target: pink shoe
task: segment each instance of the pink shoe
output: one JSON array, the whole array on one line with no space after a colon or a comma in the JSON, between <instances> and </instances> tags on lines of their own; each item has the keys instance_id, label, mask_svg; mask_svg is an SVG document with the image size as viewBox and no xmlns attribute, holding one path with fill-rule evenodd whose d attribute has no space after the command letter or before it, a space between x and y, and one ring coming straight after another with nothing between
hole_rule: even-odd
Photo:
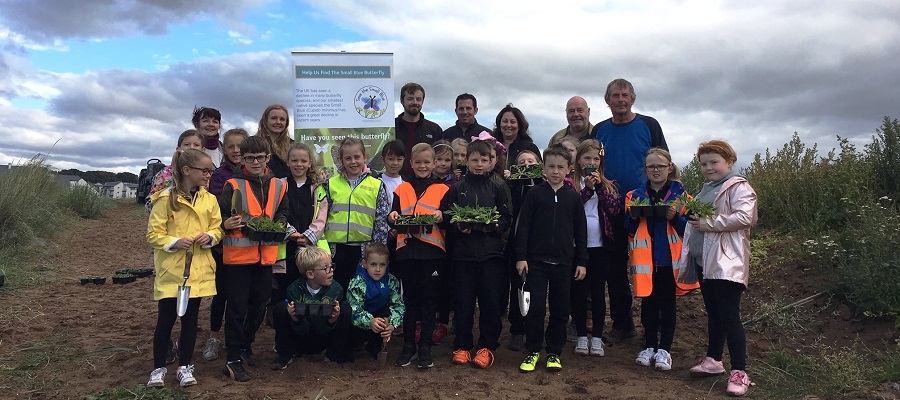
<instances>
[{"instance_id":1,"label":"pink shoe","mask_svg":"<svg viewBox=\"0 0 900 400\"><path fill-rule=\"evenodd\" d=\"M444 337L448 334L447 326L439 322L436 326L432 336L433 344L437 345L441 343Z\"/></svg>"},{"instance_id":2,"label":"pink shoe","mask_svg":"<svg viewBox=\"0 0 900 400\"><path fill-rule=\"evenodd\" d=\"M725 371L722 361L717 361L710 357L706 356L701 359L699 363L690 369L690 376L695 377L705 377L717 375L724 373Z\"/></svg>"},{"instance_id":3,"label":"pink shoe","mask_svg":"<svg viewBox=\"0 0 900 400\"><path fill-rule=\"evenodd\" d=\"M734 396L741 396L745 395L751 383L749 378L745 371L737 370L733 370L730 376L726 391L729 395Z\"/></svg>"}]
</instances>

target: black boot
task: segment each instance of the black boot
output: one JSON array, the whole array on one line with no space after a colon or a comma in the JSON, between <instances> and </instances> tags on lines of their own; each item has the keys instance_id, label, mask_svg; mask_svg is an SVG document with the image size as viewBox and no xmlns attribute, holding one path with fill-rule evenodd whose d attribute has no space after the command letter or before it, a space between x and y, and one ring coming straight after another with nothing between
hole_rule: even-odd
<instances>
[{"instance_id":1,"label":"black boot","mask_svg":"<svg viewBox=\"0 0 900 400\"><path fill-rule=\"evenodd\" d=\"M416 353L416 349L414 344L404 344L401 354L398 357L395 362L395 365L402 367L408 366L411 362Z\"/></svg>"},{"instance_id":2,"label":"black boot","mask_svg":"<svg viewBox=\"0 0 900 400\"><path fill-rule=\"evenodd\" d=\"M429 368L433 367L432 348L431 344L427 343L423 342L419 344L418 353L418 364L419 368Z\"/></svg>"}]
</instances>

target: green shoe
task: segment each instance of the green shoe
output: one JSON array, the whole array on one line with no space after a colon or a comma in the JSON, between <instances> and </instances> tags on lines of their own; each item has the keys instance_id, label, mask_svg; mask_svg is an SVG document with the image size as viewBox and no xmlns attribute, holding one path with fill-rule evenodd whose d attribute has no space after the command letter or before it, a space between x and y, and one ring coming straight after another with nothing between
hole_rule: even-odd
<instances>
[{"instance_id":1,"label":"green shoe","mask_svg":"<svg viewBox=\"0 0 900 400\"><path fill-rule=\"evenodd\" d=\"M537 352L533 352L528 354L523 362L521 363L519 368L521 372L531 372L535 370L541 354Z\"/></svg>"},{"instance_id":2,"label":"green shoe","mask_svg":"<svg viewBox=\"0 0 900 400\"><path fill-rule=\"evenodd\" d=\"M546 369L553 371L558 371L562 369L561 361L560 360L559 355L553 354L548 354L547 358Z\"/></svg>"}]
</instances>

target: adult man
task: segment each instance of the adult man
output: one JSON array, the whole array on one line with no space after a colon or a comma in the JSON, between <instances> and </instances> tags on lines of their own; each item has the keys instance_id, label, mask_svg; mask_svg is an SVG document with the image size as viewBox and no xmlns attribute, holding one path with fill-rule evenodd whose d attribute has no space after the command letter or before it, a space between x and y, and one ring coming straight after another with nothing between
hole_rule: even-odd
<instances>
[{"instance_id":1,"label":"adult man","mask_svg":"<svg viewBox=\"0 0 900 400\"><path fill-rule=\"evenodd\" d=\"M424 88L417 83L409 82L400 89L400 100L404 110L395 120L395 139L402 141L405 147L405 153L407 158L411 157L411 151L413 146L418 143L426 143L431 144L440 139L443 131L439 125L426 119L421 111L425 96ZM404 162L401 171L401 176L407 177L412 175L412 170L409 162Z\"/></svg>"},{"instance_id":2,"label":"adult man","mask_svg":"<svg viewBox=\"0 0 900 400\"><path fill-rule=\"evenodd\" d=\"M589 121L590 113L590 109L587 104L585 99L579 96L574 96L567 101L566 108L566 118L568 122L568 126L560 130L553 135L548 143L548 147L558 143L566 136L571 136L580 141L589 137L593 126Z\"/></svg>"},{"instance_id":3,"label":"adult man","mask_svg":"<svg viewBox=\"0 0 900 400\"><path fill-rule=\"evenodd\" d=\"M456 98L456 105L455 112L458 118L455 124L443 132L443 140L451 141L457 138L463 138L468 141L471 141L471 136L477 136L483 131L491 132L492 130L477 123L475 116L478 111L476 98L472 95L468 93L463 93Z\"/></svg>"},{"instance_id":4,"label":"adult man","mask_svg":"<svg viewBox=\"0 0 900 400\"><path fill-rule=\"evenodd\" d=\"M616 181L622 201L625 193L638 187L644 183L642 179L645 159L649 149L653 147L661 147L668 150L662 130L658 122L652 117L636 114L631 110L636 98L632 84L622 78L614 80L608 84L604 98L612 113L612 117L594 126L590 136L595 138L603 144L605 149L604 172L607 178ZM634 323L631 312L632 298L628 280L627 261L627 236L624 227L624 216L613 220L614 247L613 258L607 277L610 302L610 315L613 322L613 328L607 338L614 342L620 341L635 335Z\"/></svg>"}]
</instances>

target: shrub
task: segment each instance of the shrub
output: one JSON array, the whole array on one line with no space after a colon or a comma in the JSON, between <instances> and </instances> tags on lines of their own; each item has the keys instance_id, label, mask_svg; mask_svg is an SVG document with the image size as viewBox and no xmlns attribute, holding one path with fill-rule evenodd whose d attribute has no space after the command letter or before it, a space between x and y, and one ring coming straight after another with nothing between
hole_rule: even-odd
<instances>
[{"instance_id":1,"label":"shrub","mask_svg":"<svg viewBox=\"0 0 900 400\"><path fill-rule=\"evenodd\" d=\"M103 197L93 189L87 186L78 186L66 192L62 199L66 207L71 210L77 215L83 218L94 219L99 219L104 211L112 206L111 200Z\"/></svg>"},{"instance_id":2,"label":"shrub","mask_svg":"<svg viewBox=\"0 0 900 400\"><path fill-rule=\"evenodd\" d=\"M693 157L690 162L681 169L680 174L680 179L687 193L693 195L697 195L700 191L705 180L702 175L697 157Z\"/></svg>"}]
</instances>

